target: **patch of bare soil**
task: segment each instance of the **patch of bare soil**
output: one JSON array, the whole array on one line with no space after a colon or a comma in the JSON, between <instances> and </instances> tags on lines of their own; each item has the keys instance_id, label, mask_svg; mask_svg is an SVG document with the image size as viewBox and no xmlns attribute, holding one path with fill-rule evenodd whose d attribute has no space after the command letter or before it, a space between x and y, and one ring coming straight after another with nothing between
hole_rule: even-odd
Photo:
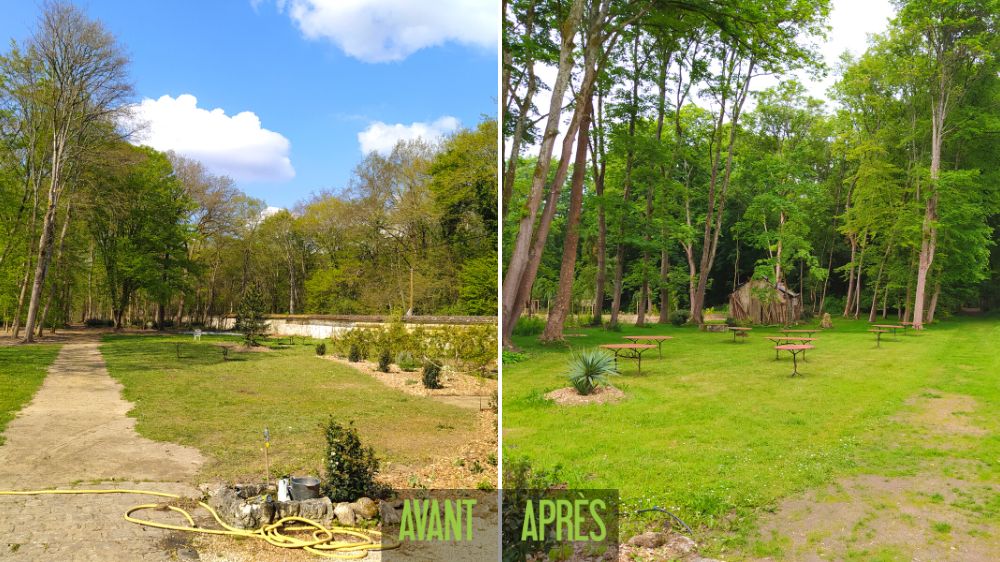
<instances>
[{"instance_id":1,"label":"patch of bare soil","mask_svg":"<svg viewBox=\"0 0 1000 562\"><path fill-rule=\"evenodd\" d=\"M421 380L422 375L420 371L409 372L401 371L397 365L390 365L390 372L386 373L380 371L376 368L377 364L366 361L362 361L355 363L334 356L324 355L323 359L349 366L367 374L384 384L412 395L437 397L448 396L491 396L497 389L497 380L470 375L449 370L442 370L440 380L444 388L436 389L429 389L424 387Z\"/></svg>"},{"instance_id":2,"label":"patch of bare soil","mask_svg":"<svg viewBox=\"0 0 1000 562\"><path fill-rule=\"evenodd\" d=\"M250 346L243 344L236 344L223 342L214 344L218 347L228 349L232 352L239 353L268 353L273 351L272 349L266 346Z\"/></svg>"},{"instance_id":3,"label":"patch of bare soil","mask_svg":"<svg viewBox=\"0 0 1000 562\"><path fill-rule=\"evenodd\" d=\"M379 479L397 489L405 489L419 487L443 489L474 489L485 483L496 487L498 480L497 457L498 446L497 439L497 414L491 410L484 410L478 414L475 438L464 446L453 456L442 457L422 466L413 466L398 464L392 464L385 467Z\"/></svg>"},{"instance_id":4,"label":"patch of bare soil","mask_svg":"<svg viewBox=\"0 0 1000 562\"><path fill-rule=\"evenodd\" d=\"M596 404L613 403L624 399L625 395L621 390L611 386L599 386L589 395L581 395L574 388L570 387L561 388L547 393L544 397L549 400L552 400L558 404L567 405Z\"/></svg>"},{"instance_id":5,"label":"patch of bare soil","mask_svg":"<svg viewBox=\"0 0 1000 562\"><path fill-rule=\"evenodd\" d=\"M974 399L968 396L954 394L926 392L919 396L908 400L907 404L915 409L912 413L896 418L918 428L933 433L943 435L963 435L982 436L987 434L986 430L973 424L970 416L976 408L976 403Z\"/></svg>"},{"instance_id":6,"label":"patch of bare soil","mask_svg":"<svg viewBox=\"0 0 1000 562\"><path fill-rule=\"evenodd\" d=\"M948 561L979 561L996 560L1000 551L1000 525L987 514L1000 499L1000 485L982 481L977 475L986 465L978 461L942 460L922 465L916 474L901 476L862 475L841 479L825 487L782 501L773 514L761 520L759 551L777 553L761 560L785 559L798 561L858 559ZM969 416L976 408L976 401L966 395L924 393L908 402L914 409L896 419L926 432L929 447L950 447L950 438L986 435L985 431L973 424Z\"/></svg>"}]
</instances>

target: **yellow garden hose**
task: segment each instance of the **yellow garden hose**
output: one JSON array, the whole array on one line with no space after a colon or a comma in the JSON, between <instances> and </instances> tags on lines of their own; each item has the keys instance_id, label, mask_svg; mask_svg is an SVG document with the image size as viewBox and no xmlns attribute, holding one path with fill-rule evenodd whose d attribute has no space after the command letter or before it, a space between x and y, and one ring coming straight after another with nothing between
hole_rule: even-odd
<instances>
[{"instance_id":1,"label":"yellow garden hose","mask_svg":"<svg viewBox=\"0 0 1000 562\"><path fill-rule=\"evenodd\" d=\"M366 557L368 551L386 550L398 548L399 544L381 544L381 532L341 526L327 527L313 520L300 517L286 517L253 531L239 529L226 524L214 509L202 501L197 504L209 512L223 529L198 528L191 514L180 506L166 504L143 504L132 507L124 514L124 520L145 526L178 531L259 539L277 547L303 550L322 557L344 559L360 559ZM45 490L23 491L0 491L0 496L111 494L129 494L153 496L182 500L183 496L162 492L122 489L92 490ZM168 510L181 514L187 521L187 526L163 523L132 517L133 512L149 509ZM305 540L285 533L289 532L310 532L312 539ZM347 535L357 540L339 540L334 537Z\"/></svg>"}]
</instances>

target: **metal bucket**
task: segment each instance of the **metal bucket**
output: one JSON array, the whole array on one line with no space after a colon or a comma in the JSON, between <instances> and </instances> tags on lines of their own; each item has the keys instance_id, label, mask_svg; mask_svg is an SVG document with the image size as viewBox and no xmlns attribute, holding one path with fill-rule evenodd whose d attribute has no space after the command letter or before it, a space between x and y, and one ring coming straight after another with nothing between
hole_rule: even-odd
<instances>
[{"instance_id":1,"label":"metal bucket","mask_svg":"<svg viewBox=\"0 0 1000 562\"><path fill-rule=\"evenodd\" d=\"M293 500L298 501L312 499L320 497L320 480L316 477L290 477L291 485L291 495Z\"/></svg>"}]
</instances>

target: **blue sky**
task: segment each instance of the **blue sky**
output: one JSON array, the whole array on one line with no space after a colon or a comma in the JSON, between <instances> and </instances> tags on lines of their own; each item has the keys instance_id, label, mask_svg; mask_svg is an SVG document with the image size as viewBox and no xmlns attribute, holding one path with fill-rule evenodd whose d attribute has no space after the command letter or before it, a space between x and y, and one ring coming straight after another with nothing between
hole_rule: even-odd
<instances>
[{"instance_id":1,"label":"blue sky","mask_svg":"<svg viewBox=\"0 0 1000 562\"><path fill-rule=\"evenodd\" d=\"M203 161L211 170L232 175L243 190L273 206L288 207L318 190L343 188L363 154L359 134L364 133L365 148L384 151L397 137L443 135L457 126L474 127L484 113L495 117L497 104L497 21L499 9L497 0L442 0L434 3L409 0L366 0L347 3L336 0L76 0L89 16L100 20L124 44L132 59L132 74L142 117L150 124L144 140L160 150L171 148ZM29 0L5 3L0 23L0 38L21 40L31 33L41 4Z\"/></svg>"}]
</instances>

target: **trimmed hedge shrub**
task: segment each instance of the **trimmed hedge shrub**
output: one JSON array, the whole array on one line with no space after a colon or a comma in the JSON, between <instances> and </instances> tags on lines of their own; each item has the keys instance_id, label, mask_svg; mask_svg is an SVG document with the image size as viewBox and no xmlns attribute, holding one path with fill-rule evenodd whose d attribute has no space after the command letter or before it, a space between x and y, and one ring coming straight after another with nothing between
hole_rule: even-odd
<instances>
[{"instance_id":1,"label":"trimmed hedge shrub","mask_svg":"<svg viewBox=\"0 0 1000 562\"><path fill-rule=\"evenodd\" d=\"M437 389L442 388L440 381L440 376L441 366L429 360L423 367L422 381L425 388L432 389Z\"/></svg>"},{"instance_id":2,"label":"trimmed hedge shrub","mask_svg":"<svg viewBox=\"0 0 1000 562\"><path fill-rule=\"evenodd\" d=\"M348 360L355 363L361 361L363 356L361 352L359 347L355 345L351 345L348 354Z\"/></svg>"},{"instance_id":3,"label":"trimmed hedge shrub","mask_svg":"<svg viewBox=\"0 0 1000 562\"><path fill-rule=\"evenodd\" d=\"M377 369L381 372L388 373L390 370L391 359L392 359L390 351L385 348L379 355L378 364Z\"/></svg>"}]
</instances>

